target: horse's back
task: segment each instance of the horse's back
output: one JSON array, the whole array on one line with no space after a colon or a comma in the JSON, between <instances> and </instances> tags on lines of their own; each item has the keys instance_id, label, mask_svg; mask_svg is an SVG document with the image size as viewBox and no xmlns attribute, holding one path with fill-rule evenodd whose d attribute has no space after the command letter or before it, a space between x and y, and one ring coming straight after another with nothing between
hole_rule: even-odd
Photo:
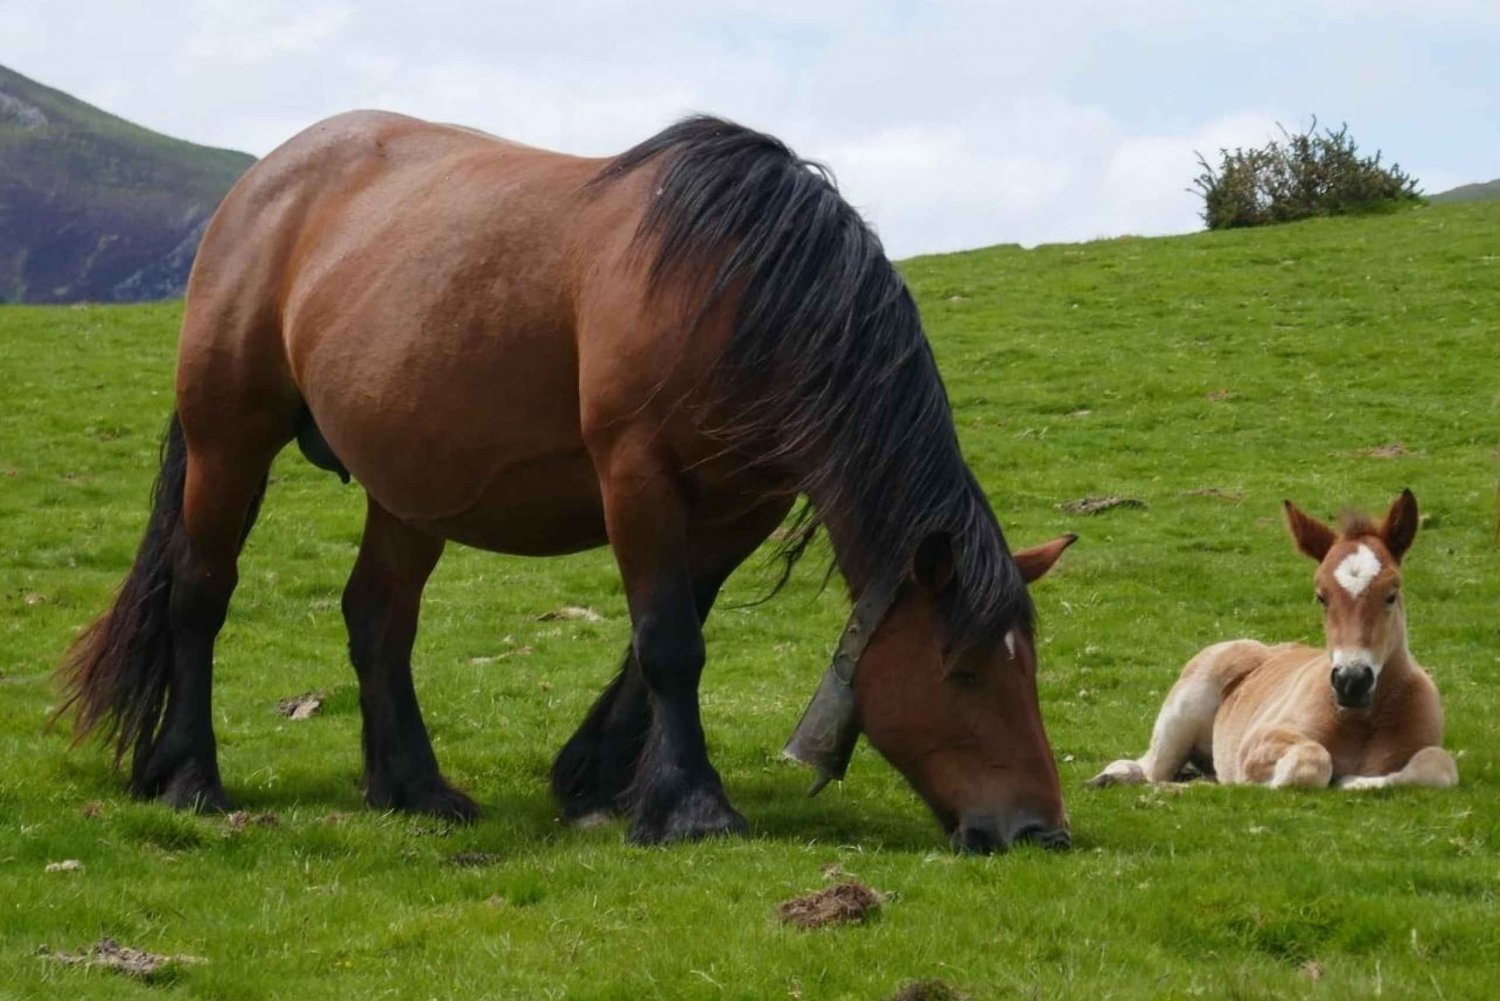
<instances>
[{"instance_id":1,"label":"horse's back","mask_svg":"<svg viewBox=\"0 0 1500 1001\"><path fill-rule=\"evenodd\" d=\"M225 385L254 385L244 395L310 413L335 456L385 508L410 521L444 522L443 533L492 548L526 552L578 548L601 541L595 484L579 437L578 362L573 323L578 256L574 232L586 182L599 164L498 139L481 132L380 112L353 112L313 125L256 164L229 194L206 235L190 288L181 352L179 397L220 396ZM475 509L492 509L482 525L469 523ZM504 525L527 525L524 538L512 534Z\"/></svg>"}]
</instances>

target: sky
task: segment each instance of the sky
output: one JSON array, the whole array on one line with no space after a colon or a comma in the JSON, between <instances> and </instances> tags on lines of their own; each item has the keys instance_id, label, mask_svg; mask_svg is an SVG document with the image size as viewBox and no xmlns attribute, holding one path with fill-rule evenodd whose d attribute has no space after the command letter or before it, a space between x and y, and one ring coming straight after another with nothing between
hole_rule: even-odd
<instances>
[{"instance_id":1,"label":"sky","mask_svg":"<svg viewBox=\"0 0 1500 1001\"><path fill-rule=\"evenodd\" d=\"M1347 122L1361 148L1398 162L1430 192L1500 176L1500 3L1495 0L1258 0L1125 0L1018 3L965 0L727 0L464 2L457 0L137 0L133 2L0 0L0 64L150 128L182 138L262 155L321 116L371 106L468 125L529 143L592 156L617 152L689 112L711 112L772 133L833 170L845 195L876 226L893 258L1002 243L1034 244L1199 230L1196 152L1263 144L1278 128Z\"/></svg>"}]
</instances>

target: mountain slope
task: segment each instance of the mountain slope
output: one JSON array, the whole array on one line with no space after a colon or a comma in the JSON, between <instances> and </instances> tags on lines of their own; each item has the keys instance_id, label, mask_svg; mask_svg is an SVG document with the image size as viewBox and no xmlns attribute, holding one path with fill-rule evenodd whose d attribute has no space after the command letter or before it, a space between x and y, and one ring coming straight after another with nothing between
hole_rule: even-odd
<instances>
[{"instance_id":1,"label":"mountain slope","mask_svg":"<svg viewBox=\"0 0 1500 1001\"><path fill-rule=\"evenodd\" d=\"M1429 201L1437 203L1456 203L1500 199L1500 178L1490 181L1463 185L1428 197Z\"/></svg>"},{"instance_id":2,"label":"mountain slope","mask_svg":"<svg viewBox=\"0 0 1500 1001\"><path fill-rule=\"evenodd\" d=\"M194 145L146 130L0 66L0 302L139 301L181 295L201 233L225 192L255 159L246 154Z\"/></svg>"}]
</instances>

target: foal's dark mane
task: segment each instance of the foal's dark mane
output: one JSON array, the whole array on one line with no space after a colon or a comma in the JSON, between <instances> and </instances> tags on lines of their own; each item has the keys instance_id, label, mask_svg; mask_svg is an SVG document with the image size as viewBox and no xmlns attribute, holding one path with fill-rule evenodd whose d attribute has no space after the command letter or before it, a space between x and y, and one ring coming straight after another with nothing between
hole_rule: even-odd
<instances>
[{"instance_id":1,"label":"foal's dark mane","mask_svg":"<svg viewBox=\"0 0 1500 1001\"><path fill-rule=\"evenodd\" d=\"M837 560L850 586L894 585L908 575L917 545L936 532L949 536L959 584L946 604L954 643L972 642L1019 625L1031 628L1031 600L986 498L962 458L947 397L912 298L872 230L842 198L825 168L801 159L777 139L709 116L687 118L613 159L590 183L596 190L659 158L654 193L637 235L638 246L654 249L649 278L655 288L674 280L703 291L698 319L730 289L739 297L733 332L714 376L713 429L731 442L754 443L770 462L793 471L818 513L802 519L783 551L790 567L806 548L821 521L842 527Z\"/></svg>"}]
</instances>

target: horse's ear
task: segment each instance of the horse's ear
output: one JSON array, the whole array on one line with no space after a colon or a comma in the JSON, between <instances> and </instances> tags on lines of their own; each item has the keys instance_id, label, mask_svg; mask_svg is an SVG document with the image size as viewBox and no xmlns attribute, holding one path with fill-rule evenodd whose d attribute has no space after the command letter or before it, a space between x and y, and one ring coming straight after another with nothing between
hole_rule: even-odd
<instances>
[{"instance_id":1,"label":"horse's ear","mask_svg":"<svg viewBox=\"0 0 1500 1001\"><path fill-rule=\"evenodd\" d=\"M1399 562L1414 540L1419 524L1417 500L1409 489L1405 489L1393 503L1381 525L1380 536L1386 547L1394 558Z\"/></svg>"},{"instance_id":2,"label":"horse's ear","mask_svg":"<svg viewBox=\"0 0 1500 1001\"><path fill-rule=\"evenodd\" d=\"M1065 550L1079 538L1075 533L1069 533L1050 541L1012 554L1025 582L1029 585L1046 574Z\"/></svg>"},{"instance_id":3,"label":"horse's ear","mask_svg":"<svg viewBox=\"0 0 1500 1001\"><path fill-rule=\"evenodd\" d=\"M942 531L927 535L918 546L913 558L912 574L918 585L930 594L935 595L943 591L953 579L955 572L955 560L950 536Z\"/></svg>"},{"instance_id":4,"label":"horse's ear","mask_svg":"<svg viewBox=\"0 0 1500 1001\"><path fill-rule=\"evenodd\" d=\"M1320 564L1337 538L1331 528L1322 522L1304 513L1291 500L1284 500L1284 510L1289 530L1299 550Z\"/></svg>"}]
</instances>

